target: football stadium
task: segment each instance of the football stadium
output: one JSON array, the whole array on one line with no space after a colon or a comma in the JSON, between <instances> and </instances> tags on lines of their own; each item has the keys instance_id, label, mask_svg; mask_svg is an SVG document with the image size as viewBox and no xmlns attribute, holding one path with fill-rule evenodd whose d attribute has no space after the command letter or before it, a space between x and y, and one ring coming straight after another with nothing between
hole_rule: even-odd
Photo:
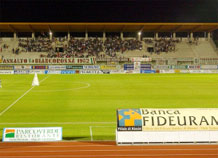
<instances>
[{"instance_id":1,"label":"football stadium","mask_svg":"<svg viewBox=\"0 0 218 158\"><path fill-rule=\"evenodd\" d=\"M212 0L207 3L202 1L185 3L181 0L177 2L182 6L177 11L175 2L169 0L141 1L136 2L132 1L67 1L45 1L37 0L31 1L22 0L20 4L12 0L10 1L0 0L0 120L0 158L39 157L94 157L127 157L142 157L159 158L163 157L194 158L218 158L218 152L218 11L218 0ZM125 10L135 16L130 16L126 13L120 13ZM145 13L147 15L138 15L137 11ZM60 9L65 9L66 13L61 14ZM26 13L22 8L29 6ZM14 11L8 11L8 7L14 9ZM191 12L186 7L193 8ZM20 6L18 10L14 5ZM120 12L115 9L120 8ZM33 13L37 10L38 14Z\"/></svg>"}]
</instances>

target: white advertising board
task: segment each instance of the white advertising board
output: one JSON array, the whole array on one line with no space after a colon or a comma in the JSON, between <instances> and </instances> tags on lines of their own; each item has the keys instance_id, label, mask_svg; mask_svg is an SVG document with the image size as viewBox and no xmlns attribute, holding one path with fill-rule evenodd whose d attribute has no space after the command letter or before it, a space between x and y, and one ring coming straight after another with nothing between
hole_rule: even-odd
<instances>
[{"instance_id":1,"label":"white advertising board","mask_svg":"<svg viewBox=\"0 0 218 158\"><path fill-rule=\"evenodd\" d=\"M66 69L66 65L49 65L49 69L54 70L65 70Z\"/></svg>"},{"instance_id":2,"label":"white advertising board","mask_svg":"<svg viewBox=\"0 0 218 158\"><path fill-rule=\"evenodd\" d=\"M209 70L217 70L217 65L201 65L201 69L203 69L206 70L204 69Z\"/></svg>"},{"instance_id":3,"label":"white advertising board","mask_svg":"<svg viewBox=\"0 0 218 158\"><path fill-rule=\"evenodd\" d=\"M3 136L2 138L3 142L39 142L56 141L61 141L62 139L62 127L42 127L40 128L4 128L3 132Z\"/></svg>"},{"instance_id":4,"label":"white advertising board","mask_svg":"<svg viewBox=\"0 0 218 158\"><path fill-rule=\"evenodd\" d=\"M110 74L124 74L125 73L124 70L112 70L111 69Z\"/></svg>"},{"instance_id":5,"label":"white advertising board","mask_svg":"<svg viewBox=\"0 0 218 158\"><path fill-rule=\"evenodd\" d=\"M160 73L175 73L175 71L173 70L160 70Z\"/></svg>"},{"instance_id":6,"label":"white advertising board","mask_svg":"<svg viewBox=\"0 0 218 158\"><path fill-rule=\"evenodd\" d=\"M129 132L123 132L117 131L116 134L116 141L118 145L125 145L130 144L134 145L135 144L156 143L161 143L161 144L165 142L170 143L200 143L204 142L211 143L218 143L218 131L157 131L153 132L149 131L145 132L133 132L135 131Z\"/></svg>"},{"instance_id":7,"label":"white advertising board","mask_svg":"<svg viewBox=\"0 0 218 158\"><path fill-rule=\"evenodd\" d=\"M138 72L139 74L140 72L140 68L141 62L134 62L134 71Z\"/></svg>"},{"instance_id":8,"label":"white advertising board","mask_svg":"<svg viewBox=\"0 0 218 158\"><path fill-rule=\"evenodd\" d=\"M14 74L14 71L12 70L0 70L0 74Z\"/></svg>"},{"instance_id":9,"label":"white advertising board","mask_svg":"<svg viewBox=\"0 0 218 158\"><path fill-rule=\"evenodd\" d=\"M213 73L218 73L218 70L209 70Z\"/></svg>"},{"instance_id":10,"label":"white advertising board","mask_svg":"<svg viewBox=\"0 0 218 158\"><path fill-rule=\"evenodd\" d=\"M61 70L45 70L45 74L61 74Z\"/></svg>"},{"instance_id":11,"label":"white advertising board","mask_svg":"<svg viewBox=\"0 0 218 158\"><path fill-rule=\"evenodd\" d=\"M155 109L145 108L141 108L139 109L118 109L117 111L118 125L117 130L120 131L136 131L134 130L141 131L179 131L177 130L186 131L192 131L194 130L199 131L203 131L207 130L210 131L214 130L218 131L218 108L212 108L196 109L198 108L193 109L189 108L171 109Z\"/></svg>"},{"instance_id":12,"label":"white advertising board","mask_svg":"<svg viewBox=\"0 0 218 158\"><path fill-rule=\"evenodd\" d=\"M40 74L44 74L45 72L45 70L30 70L31 71L28 73L32 74L36 74L34 73Z\"/></svg>"},{"instance_id":13,"label":"white advertising board","mask_svg":"<svg viewBox=\"0 0 218 158\"><path fill-rule=\"evenodd\" d=\"M0 63L3 64L26 64L30 65L35 64L47 64L45 65L50 64L95 64L96 62L95 58L89 57L91 58L12 58L2 59Z\"/></svg>"},{"instance_id":14,"label":"white advertising board","mask_svg":"<svg viewBox=\"0 0 218 158\"><path fill-rule=\"evenodd\" d=\"M28 70L32 69L32 66L28 65L15 65L14 68L16 70Z\"/></svg>"},{"instance_id":15,"label":"white advertising board","mask_svg":"<svg viewBox=\"0 0 218 158\"><path fill-rule=\"evenodd\" d=\"M158 70L163 69L163 70L166 69L170 69L170 65L154 65L154 69L160 69Z\"/></svg>"},{"instance_id":16,"label":"white advertising board","mask_svg":"<svg viewBox=\"0 0 218 158\"><path fill-rule=\"evenodd\" d=\"M98 65L83 65L83 69L95 69L99 70L100 68L100 66Z\"/></svg>"},{"instance_id":17,"label":"white advertising board","mask_svg":"<svg viewBox=\"0 0 218 158\"><path fill-rule=\"evenodd\" d=\"M204 74L205 73L209 74L212 73L218 73L218 70L202 70Z\"/></svg>"},{"instance_id":18,"label":"white advertising board","mask_svg":"<svg viewBox=\"0 0 218 158\"><path fill-rule=\"evenodd\" d=\"M80 70L80 74L103 74L103 72L99 70Z\"/></svg>"},{"instance_id":19,"label":"white advertising board","mask_svg":"<svg viewBox=\"0 0 218 158\"><path fill-rule=\"evenodd\" d=\"M180 70L180 73L190 73L190 71L188 70Z\"/></svg>"},{"instance_id":20,"label":"white advertising board","mask_svg":"<svg viewBox=\"0 0 218 158\"><path fill-rule=\"evenodd\" d=\"M139 144L148 143L171 143L175 142L184 143L192 143L196 142L203 143L201 142L209 143L213 142L218 143L218 108L204 108L200 109L196 108L164 109L157 109L142 108L138 109L117 109L117 127L116 136L117 144L134 144L141 143Z\"/></svg>"},{"instance_id":21,"label":"white advertising board","mask_svg":"<svg viewBox=\"0 0 218 158\"><path fill-rule=\"evenodd\" d=\"M152 58L146 57L148 58L136 57L132 57L131 60L133 62L137 62L148 61L152 61Z\"/></svg>"},{"instance_id":22,"label":"white advertising board","mask_svg":"<svg viewBox=\"0 0 218 158\"><path fill-rule=\"evenodd\" d=\"M189 70L191 74L192 73L204 73L204 70Z\"/></svg>"},{"instance_id":23,"label":"white advertising board","mask_svg":"<svg viewBox=\"0 0 218 158\"><path fill-rule=\"evenodd\" d=\"M29 70L14 70L14 74L29 74Z\"/></svg>"}]
</instances>

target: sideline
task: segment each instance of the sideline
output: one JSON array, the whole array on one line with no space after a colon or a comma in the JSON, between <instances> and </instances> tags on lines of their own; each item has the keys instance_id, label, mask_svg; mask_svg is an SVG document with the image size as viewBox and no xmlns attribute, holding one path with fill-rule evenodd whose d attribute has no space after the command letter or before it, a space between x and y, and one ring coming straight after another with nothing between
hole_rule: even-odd
<instances>
[{"instance_id":1,"label":"sideline","mask_svg":"<svg viewBox=\"0 0 218 158\"><path fill-rule=\"evenodd\" d=\"M89 88L91 85L89 83L83 82L72 82L75 83L84 84L84 86L74 88L66 89L52 90L34 90L31 92L43 92L41 93L46 92L56 92L69 91L83 89Z\"/></svg>"},{"instance_id":2,"label":"sideline","mask_svg":"<svg viewBox=\"0 0 218 158\"><path fill-rule=\"evenodd\" d=\"M34 87L33 86L28 90L21 96L10 105L0 113L0 117L1 116L7 111L21 99L33 89ZM42 80L39 82L41 83L46 80L49 76L46 77Z\"/></svg>"}]
</instances>

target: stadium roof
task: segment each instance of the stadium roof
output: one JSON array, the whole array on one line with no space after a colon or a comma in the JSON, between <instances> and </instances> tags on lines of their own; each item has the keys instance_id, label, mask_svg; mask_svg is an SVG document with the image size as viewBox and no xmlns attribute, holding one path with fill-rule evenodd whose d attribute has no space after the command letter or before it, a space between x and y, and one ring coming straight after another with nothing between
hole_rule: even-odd
<instances>
[{"instance_id":1,"label":"stadium roof","mask_svg":"<svg viewBox=\"0 0 218 158\"><path fill-rule=\"evenodd\" d=\"M15 23L9 22L11 23L0 23L0 32L47 32L51 30L51 31L58 32L86 32L84 31L91 32L104 32L102 31L109 32L135 32L139 31L148 32L210 32L215 30L218 29L218 23L22 23Z\"/></svg>"}]
</instances>

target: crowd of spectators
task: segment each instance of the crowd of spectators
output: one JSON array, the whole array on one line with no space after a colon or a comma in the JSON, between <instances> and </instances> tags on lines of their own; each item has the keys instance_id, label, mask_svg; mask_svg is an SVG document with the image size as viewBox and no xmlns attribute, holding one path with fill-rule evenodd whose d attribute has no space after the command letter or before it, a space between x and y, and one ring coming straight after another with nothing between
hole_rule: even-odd
<instances>
[{"instance_id":1,"label":"crowd of spectators","mask_svg":"<svg viewBox=\"0 0 218 158\"><path fill-rule=\"evenodd\" d=\"M20 51L20 49L18 48L14 49L13 47L12 52L12 53L18 55Z\"/></svg>"},{"instance_id":2,"label":"crowd of spectators","mask_svg":"<svg viewBox=\"0 0 218 158\"><path fill-rule=\"evenodd\" d=\"M160 39L156 39L155 41L154 48L154 52L158 54L160 54L162 52L167 52L165 53L171 52L175 52L175 43L176 41L171 38L170 39L162 38Z\"/></svg>"},{"instance_id":3,"label":"crowd of spectators","mask_svg":"<svg viewBox=\"0 0 218 158\"><path fill-rule=\"evenodd\" d=\"M30 38L24 39L19 39L19 43L18 46L22 48L22 51L27 52L48 52L52 49L51 45L52 41L48 38L45 38L39 37L34 39Z\"/></svg>"},{"instance_id":4,"label":"crowd of spectators","mask_svg":"<svg viewBox=\"0 0 218 158\"><path fill-rule=\"evenodd\" d=\"M39 37L34 39L30 38L24 39L19 39L18 49L12 49L12 53L18 54L20 51L25 52L47 52L47 55L41 55L41 57L58 58L82 57L92 57L90 56L101 57L109 56L112 57L117 57L117 52L123 53L127 51L143 50L142 41L134 39L126 39L122 40L118 35L113 37L107 37L105 41L99 38L91 38L87 39L81 38L70 38L69 41L66 37L64 38L54 38L51 40L45 37ZM176 43L178 43L181 41L179 39L169 38L160 38L158 39L145 39L144 42L149 45L151 45L154 50L149 53L153 53L159 54L162 52L174 52L176 48ZM193 40L197 42L197 39Z\"/></svg>"},{"instance_id":5,"label":"crowd of spectators","mask_svg":"<svg viewBox=\"0 0 218 158\"><path fill-rule=\"evenodd\" d=\"M2 48L4 49L8 49L9 45L5 44L3 44Z\"/></svg>"},{"instance_id":6,"label":"crowd of spectators","mask_svg":"<svg viewBox=\"0 0 218 158\"><path fill-rule=\"evenodd\" d=\"M2 46L0 48L0 52L4 51L2 50L4 49L8 49L9 47L10 46L6 44L2 44ZM1 44L1 43L0 42L0 44Z\"/></svg>"},{"instance_id":7,"label":"crowd of spectators","mask_svg":"<svg viewBox=\"0 0 218 158\"><path fill-rule=\"evenodd\" d=\"M103 43L103 40L99 38L80 39L70 38L70 41L65 38L53 38L53 40L52 41L47 38L43 38L41 37L34 39L19 39L19 48L21 48L21 51L28 52L48 52L48 55L45 57L49 57L51 58L56 57L60 58L81 57L87 57L94 56L101 57L105 56L105 54L100 52L105 52L107 56L115 57L117 52L125 53L124 52L130 50L132 50L130 51L137 50L142 50L142 42L134 39L122 40L119 37L115 36L117 37L112 37L106 38L106 39ZM13 52L17 52L18 51L13 50ZM44 57L46 56L42 55L40 56Z\"/></svg>"},{"instance_id":8,"label":"crowd of spectators","mask_svg":"<svg viewBox=\"0 0 218 158\"><path fill-rule=\"evenodd\" d=\"M132 50L130 51L137 50L142 50L142 42L134 39L124 40L123 41L120 37L116 36L114 37L109 37L105 40L104 45L106 54L113 57L117 55L115 54L118 52L124 53L126 51Z\"/></svg>"},{"instance_id":9,"label":"crowd of spectators","mask_svg":"<svg viewBox=\"0 0 218 158\"><path fill-rule=\"evenodd\" d=\"M179 43L180 41L179 39L167 38L160 38L158 39L153 39L155 40L150 39L146 39L144 42L148 44L152 45L153 51L149 52L152 53L153 53L153 52L157 54L160 54L162 52L168 53L169 52L175 52L176 47L176 43Z\"/></svg>"},{"instance_id":10,"label":"crowd of spectators","mask_svg":"<svg viewBox=\"0 0 218 158\"><path fill-rule=\"evenodd\" d=\"M95 56L99 56L99 53L103 51L103 41L97 38L91 38L87 40L83 39L79 39L71 38L69 41L65 39L59 46L62 46L58 48L56 44L56 48L49 52L48 57L57 57L61 58L78 57L86 57ZM57 43L57 42L58 41L54 42Z\"/></svg>"},{"instance_id":11,"label":"crowd of spectators","mask_svg":"<svg viewBox=\"0 0 218 158\"><path fill-rule=\"evenodd\" d=\"M89 55L94 56L98 56L101 51L102 53L103 49L103 41L97 38L91 38L87 40L83 39L74 39L72 38L69 42L68 49L67 47L67 52L74 52L80 54L80 55L86 53Z\"/></svg>"}]
</instances>

